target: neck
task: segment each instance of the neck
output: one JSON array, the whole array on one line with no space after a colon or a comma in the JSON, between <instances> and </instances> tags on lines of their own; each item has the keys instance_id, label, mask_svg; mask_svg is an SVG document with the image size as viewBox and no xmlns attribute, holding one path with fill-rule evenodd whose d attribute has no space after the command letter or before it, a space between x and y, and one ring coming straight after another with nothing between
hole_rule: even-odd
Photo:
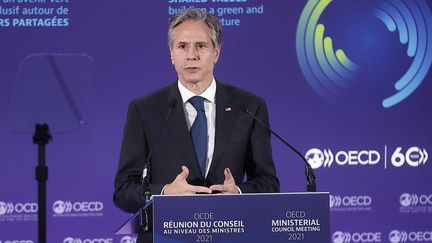
<instances>
[{"instance_id":1,"label":"neck","mask_svg":"<svg viewBox=\"0 0 432 243\"><path fill-rule=\"evenodd\" d=\"M192 92L197 95L199 95L205 91L210 85L213 79L213 78L208 81L205 81L193 83L185 83L180 80L180 81L186 88Z\"/></svg>"}]
</instances>

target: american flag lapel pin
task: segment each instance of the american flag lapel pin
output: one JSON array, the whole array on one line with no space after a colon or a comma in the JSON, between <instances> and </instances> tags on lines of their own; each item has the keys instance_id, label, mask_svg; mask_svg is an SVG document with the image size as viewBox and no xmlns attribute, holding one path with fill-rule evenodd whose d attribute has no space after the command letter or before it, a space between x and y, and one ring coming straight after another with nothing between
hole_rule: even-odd
<instances>
[{"instance_id":1,"label":"american flag lapel pin","mask_svg":"<svg viewBox=\"0 0 432 243\"><path fill-rule=\"evenodd\" d=\"M232 111L232 108L230 107L225 107L225 111L228 112Z\"/></svg>"}]
</instances>

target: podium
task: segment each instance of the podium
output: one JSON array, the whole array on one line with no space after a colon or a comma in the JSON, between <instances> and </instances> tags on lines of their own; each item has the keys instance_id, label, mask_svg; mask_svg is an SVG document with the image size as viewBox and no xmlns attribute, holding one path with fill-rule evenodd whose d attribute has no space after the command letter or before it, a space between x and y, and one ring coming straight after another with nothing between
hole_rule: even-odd
<instances>
[{"instance_id":1,"label":"podium","mask_svg":"<svg viewBox=\"0 0 432 243\"><path fill-rule=\"evenodd\" d=\"M220 194L216 195L166 196L162 195L153 197L152 202L146 206L151 207L153 215L152 226L154 243L206 242L223 242L227 243L236 242L257 242L261 243L266 241L277 242L288 242L319 243L330 242L330 229L329 192L320 193L287 193L224 195ZM120 234L129 234L139 232L139 214L137 213L116 232Z\"/></svg>"}]
</instances>

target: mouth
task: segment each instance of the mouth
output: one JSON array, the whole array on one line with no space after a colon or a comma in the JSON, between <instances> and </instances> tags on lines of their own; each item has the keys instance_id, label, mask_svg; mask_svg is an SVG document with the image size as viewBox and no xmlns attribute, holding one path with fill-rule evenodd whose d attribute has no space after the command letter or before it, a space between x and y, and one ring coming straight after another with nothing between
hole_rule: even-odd
<instances>
[{"instance_id":1,"label":"mouth","mask_svg":"<svg viewBox=\"0 0 432 243\"><path fill-rule=\"evenodd\" d=\"M199 71L200 70L202 69L198 67L186 67L185 69L187 72L194 73Z\"/></svg>"}]
</instances>

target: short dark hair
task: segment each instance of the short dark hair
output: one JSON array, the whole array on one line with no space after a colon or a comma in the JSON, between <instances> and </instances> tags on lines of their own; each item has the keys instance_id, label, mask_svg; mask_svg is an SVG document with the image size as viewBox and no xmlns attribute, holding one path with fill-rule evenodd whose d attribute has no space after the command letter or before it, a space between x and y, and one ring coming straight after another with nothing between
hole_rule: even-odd
<instances>
[{"instance_id":1,"label":"short dark hair","mask_svg":"<svg viewBox=\"0 0 432 243\"><path fill-rule=\"evenodd\" d=\"M188 8L178 13L171 18L169 22L168 35L168 44L171 50L173 44L174 36L174 29L179 25L187 20L200 21L204 22L210 29L212 34L211 39L212 43L215 48L220 48L222 41L222 29L219 21L217 17L209 13L204 10L197 8Z\"/></svg>"}]
</instances>

